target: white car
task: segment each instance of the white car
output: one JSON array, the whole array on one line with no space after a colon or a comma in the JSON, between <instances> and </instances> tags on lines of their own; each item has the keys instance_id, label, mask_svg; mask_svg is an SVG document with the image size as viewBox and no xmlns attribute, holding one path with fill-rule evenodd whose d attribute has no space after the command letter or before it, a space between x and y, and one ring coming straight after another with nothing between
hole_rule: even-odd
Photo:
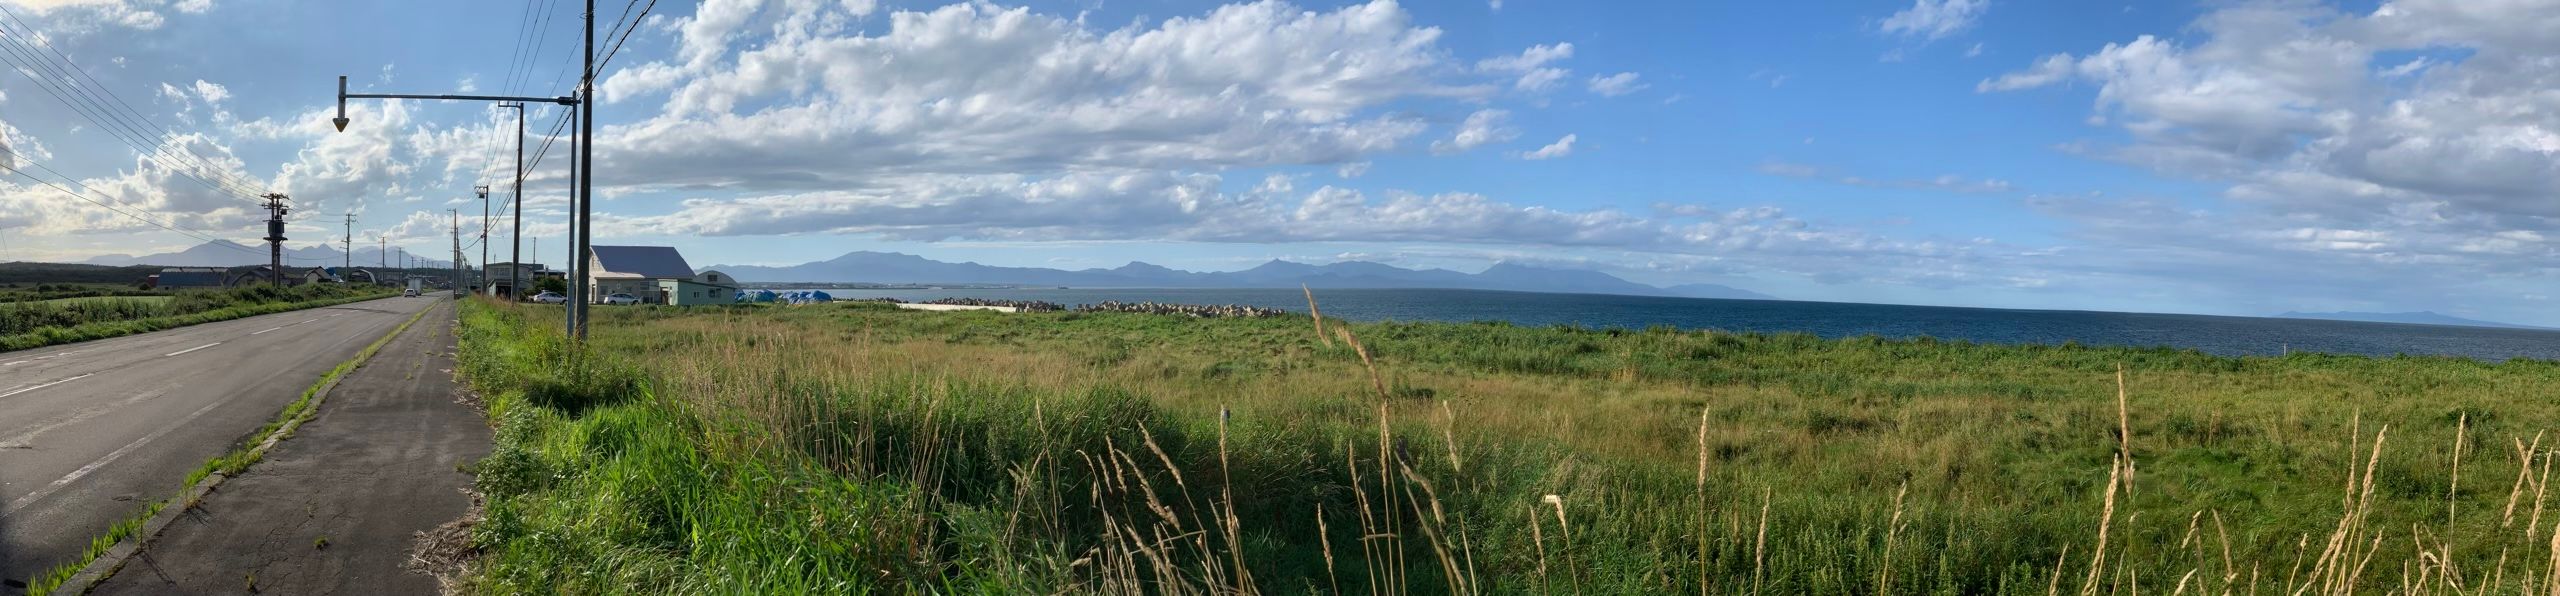
<instances>
[{"instance_id":1,"label":"white car","mask_svg":"<svg viewBox=\"0 0 2560 596\"><path fill-rule=\"evenodd\" d=\"M529 298L532 302L544 304L564 304L568 299L565 295L554 292L545 291Z\"/></svg>"},{"instance_id":2,"label":"white car","mask_svg":"<svg viewBox=\"0 0 2560 596\"><path fill-rule=\"evenodd\" d=\"M642 301L637 297L626 293L616 293L608 295L603 298L603 303L609 305L636 305Z\"/></svg>"}]
</instances>

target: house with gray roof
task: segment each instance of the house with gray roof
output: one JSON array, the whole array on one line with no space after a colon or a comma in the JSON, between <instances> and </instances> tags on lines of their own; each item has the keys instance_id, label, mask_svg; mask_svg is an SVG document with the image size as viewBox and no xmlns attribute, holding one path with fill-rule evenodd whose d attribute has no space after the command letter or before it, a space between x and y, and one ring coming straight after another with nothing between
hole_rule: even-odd
<instances>
[{"instance_id":1,"label":"house with gray roof","mask_svg":"<svg viewBox=\"0 0 2560 596\"><path fill-rule=\"evenodd\" d=\"M606 295L623 293L638 297L644 304L725 304L733 302L736 290L733 279L715 272L696 273L678 251L671 247L655 246L598 246L591 246L590 274L588 282L591 300L599 300Z\"/></svg>"}]
</instances>

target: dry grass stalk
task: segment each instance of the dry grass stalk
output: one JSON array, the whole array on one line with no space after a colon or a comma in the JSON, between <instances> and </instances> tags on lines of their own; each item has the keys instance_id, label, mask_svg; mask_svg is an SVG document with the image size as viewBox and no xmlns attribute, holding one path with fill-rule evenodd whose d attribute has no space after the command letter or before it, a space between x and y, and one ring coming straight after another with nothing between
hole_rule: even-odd
<instances>
[{"instance_id":1,"label":"dry grass stalk","mask_svg":"<svg viewBox=\"0 0 2560 596\"><path fill-rule=\"evenodd\" d=\"M1773 492L1771 488L1764 486L1764 496L1754 548L1753 592L1755 596L1761 593L1766 550L1768 521L1771 499Z\"/></svg>"},{"instance_id":2,"label":"dry grass stalk","mask_svg":"<svg viewBox=\"0 0 2560 596\"><path fill-rule=\"evenodd\" d=\"M2534 462L2543 433L2537 432L2530 448L2520 439L2513 439L2518 455L2519 471L2504 512L2501 527L2511 527L2516 505L2522 495L2523 489L2530 480Z\"/></svg>"},{"instance_id":3,"label":"dry grass stalk","mask_svg":"<svg viewBox=\"0 0 2560 596\"><path fill-rule=\"evenodd\" d=\"M1542 502L1553 506L1559 525L1559 539L1562 543L1560 547L1564 554L1567 574L1576 594L1584 593L1581 583L1581 568L1576 560L1570 528L1565 509L1565 501L1560 495L1549 494L1542 497Z\"/></svg>"},{"instance_id":4,"label":"dry grass stalk","mask_svg":"<svg viewBox=\"0 0 2560 596\"><path fill-rule=\"evenodd\" d=\"M1315 521L1319 532L1320 544L1330 586L1333 593L1338 594L1342 593L1336 569L1336 564L1329 536L1329 524L1326 522L1322 503L1318 503L1315 513Z\"/></svg>"},{"instance_id":5,"label":"dry grass stalk","mask_svg":"<svg viewBox=\"0 0 2560 596\"><path fill-rule=\"evenodd\" d=\"M1320 311L1317 306L1317 301L1308 285L1302 284L1302 289L1308 301L1311 317L1313 321L1315 334L1324 345L1329 348L1333 345L1331 338L1326 334Z\"/></svg>"},{"instance_id":6,"label":"dry grass stalk","mask_svg":"<svg viewBox=\"0 0 2560 596\"><path fill-rule=\"evenodd\" d=\"M1707 479L1709 456L1708 425L1712 412L1711 408L1703 408L1701 412L1697 429L1697 449L1695 495L1698 509L1696 534L1698 554L1699 576L1699 591L1702 596L1711 593L1712 582L1709 566L1710 550L1707 525L1709 518L1707 498L1704 489Z\"/></svg>"},{"instance_id":7,"label":"dry grass stalk","mask_svg":"<svg viewBox=\"0 0 2560 596\"><path fill-rule=\"evenodd\" d=\"M2085 595L2093 595L2097 593L2102 576L2109 535L2113 520L2117 495L2124 482L2124 459L2120 456L2112 461L2108 486L2102 504L2102 515L2099 526L2097 543L2093 553L2091 565L2080 592Z\"/></svg>"},{"instance_id":8,"label":"dry grass stalk","mask_svg":"<svg viewBox=\"0 0 2560 596\"><path fill-rule=\"evenodd\" d=\"M2118 392L2119 418L2119 449L2124 465L2124 488L2129 498L2134 494L2134 479L2135 475L2133 455L2130 449L2130 435L2128 393L2124 364L2118 363L2116 381Z\"/></svg>"},{"instance_id":9,"label":"dry grass stalk","mask_svg":"<svg viewBox=\"0 0 2560 596\"><path fill-rule=\"evenodd\" d=\"M2458 493L2460 465L2467 432L2468 415L2466 411L2460 418L2458 422L2457 432L2453 440L2450 471L2450 477L2447 494L2447 528L2451 527L2455 520L2456 510L2456 497Z\"/></svg>"},{"instance_id":10,"label":"dry grass stalk","mask_svg":"<svg viewBox=\"0 0 2560 596\"><path fill-rule=\"evenodd\" d=\"M2053 571L2049 577L2048 596L2059 596L2059 578L2067 559L2071 544L2066 542L2057 557Z\"/></svg>"},{"instance_id":11,"label":"dry grass stalk","mask_svg":"<svg viewBox=\"0 0 2560 596\"><path fill-rule=\"evenodd\" d=\"M1531 505L1528 509L1532 537L1538 556L1535 570L1539 580L1542 594L1552 594L1552 584L1548 574L1548 558L1543 537L1542 522L1540 518L1540 513L1535 505Z\"/></svg>"},{"instance_id":12,"label":"dry grass stalk","mask_svg":"<svg viewBox=\"0 0 2560 596\"><path fill-rule=\"evenodd\" d=\"M2539 531L2539 522L2544 506L2551 466L2552 457L2549 453L2537 454L2543 466L2535 481L2535 497L2529 520L2526 536L2529 540L2536 536Z\"/></svg>"},{"instance_id":13,"label":"dry grass stalk","mask_svg":"<svg viewBox=\"0 0 2560 596\"><path fill-rule=\"evenodd\" d=\"M1876 594L1892 594L1890 587L1891 573L1893 566L1893 555L1899 533L1903 526L1904 501L1908 491L1908 483L1906 480L1897 491L1894 500L1894 508L1888 523L1884 552L1879 560L1882 568L1879 573Z\"/></svg>"},{"instance_id":14,"label":"dry grass stalk","mask_svg":"<svg viewBox=\"0 0 2560 596\"><path fill-rule=\"evenodd\" d=\"M1258 591L1249 569L1241 559L1242 547L1240 533L1240 521L1235 512L1235 502L1232 490L1233 483L1230 470L1228 445L1230 412L1221 406L1218 424L1218 442L1222 481L1222 519L1227 539L1227 546L1234 568L1235 579L1239 593L1254 594ZM1154 445L1150 437L1150 447Z\"/></svg>"}]
</instances>

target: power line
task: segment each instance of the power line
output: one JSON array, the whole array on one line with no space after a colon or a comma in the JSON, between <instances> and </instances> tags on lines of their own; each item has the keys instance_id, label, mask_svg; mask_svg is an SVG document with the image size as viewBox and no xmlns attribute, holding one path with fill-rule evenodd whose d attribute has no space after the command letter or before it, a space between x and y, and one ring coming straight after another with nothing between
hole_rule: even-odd
<instances>
[{"instance_id":1,"label":"power line","mask_svg":"<svg viewBox=\"0 0 2560 596\"><path fill-rule=\"evenodd\" d=\"M206 162L202 156L173 148L172 144L160 141L153 132L174 134L110 90L48 43L30 43L17 37L41 40L38 34L9 35L5 26L0 29L0 61L7 61L43 91L159 165L219 192L226 192L247 199L259 192L259 187ZM0 15L27 33L41 33L4 7L0 7ZM173 158L192 167L183 167L170 163ZM109 99L124 109L121 113L108 103Z\"/></svg>"},{"instance_id":2,"label":"power line","mask_svg":"<svg viewBox=\"0 0 2560 596\"><path fill-rule=\"evenodd\" d=\"M622 30L620 36L602 60L598 62L597 68L600 73L611 61L622 46L636 29L638 25L638 19L645 18L654 7L656 0L650 0L648 5L643 8L628 28ZM633 0L636 4L637 0Z\"/></svg>"},{"instance_id":3,"label":"power line","mask_svg":"<svg viewBox=\"0 0 2560 596\"><path fill-rule=\"evenodd\" d=\"M212 244L255 254L255 250L235 243L225 242L204 232L181 227L144 216L112 201L101 201L83 192L75 191L46 179L39 177L6 163L0 163L0 168L51 188L65 194L143 223ZM27 160L27 163L54 175L61 176L39 163Z\"/></svg>"},{"instance_id":4,"label":"power line","mask_svg":"<svg viewBox=\"0 0 2560 596\"><path fill-rule=\"evenodd\" d=\"M33 48L42 47L53 58L42 62L76 88L88 92L89 98L95 101L98 95L103 95L124 109L122 121L128 126L135 126L131 120L138 119L150 125L151 130L166 133L171 129L138 109L111 90L57 48L35 28L4 7L0 7L0 14L29 34L25 36L39 43L13 42L37 58L44 57L35 53ZM254 180L248 180L213 168L203 162L203 156L187 151L179 156L207 168L224 177L226 182L254 190L261 190ZM103 110L113 114L100 100L97 104ZM78 84L84 80L89 84L84 88Z\"/></svg>"}]
</instances>

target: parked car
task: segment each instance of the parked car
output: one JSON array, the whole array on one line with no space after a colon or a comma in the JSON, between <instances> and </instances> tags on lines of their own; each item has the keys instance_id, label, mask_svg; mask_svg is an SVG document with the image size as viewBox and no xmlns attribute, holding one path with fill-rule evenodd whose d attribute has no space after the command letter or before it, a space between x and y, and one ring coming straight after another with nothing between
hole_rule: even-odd
<instances>
[{"instance_id":1,"label":"parked car","mask_svg":"<svg viewBox=\"0 0 2560 596\"><path fill-rule=\"evenodd\" d=\"M529 298L532 302L544 304L564 304L568 299L565 295L559 293L548 291L543 291Z\"/></svg>"},{"instance_id":2,"label":"parked car","mask_svg":"<svg viewBox=\"0 0 2560 596\"><path fill-rule=\"evenodd\" d=\"M616 293L604 296L603 303L609 305L636 305L642 301L637 297L626 293Z\"/></svg>"},{"instance_id":3,"label":"parked car","mask_svg":"<svg viewBox=\"0 0 2560 596\"><path fill-rule=\"evenodd\" d=\"M404 297L416 297L421 296L420 290L413 288L405 289L402 295Z\"/></svg>"}]
</instances>

